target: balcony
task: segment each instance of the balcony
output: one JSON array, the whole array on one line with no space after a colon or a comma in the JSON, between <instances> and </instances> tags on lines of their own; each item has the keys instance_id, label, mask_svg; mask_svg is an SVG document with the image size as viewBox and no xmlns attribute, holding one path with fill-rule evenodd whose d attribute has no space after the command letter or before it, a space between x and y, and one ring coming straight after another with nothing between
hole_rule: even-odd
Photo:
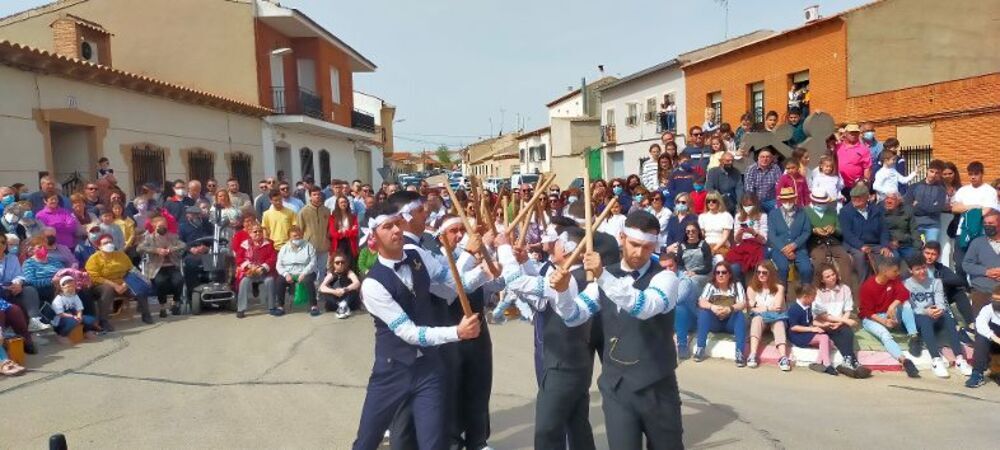
<instances>
[{"instance_id":1,"label":"balcony","mask_svg":"<svg viewBox=\"0 0 1000 450\"><path fill-rule=\"evenodd\" d=\"M288 87L272 87L273 108L276 113L282 115L305 115L320 120L325 120L323 112L322 98L314 92L308 89L303 88L295 89ZM292 101L288 101L290 96Z\"/></svg>"},{"instance_id":2,"label":"balcony","mask_svg":"<svg viewBox=\"0 0 1000 450\"><path fill-rule=\"evenodd\" d=\"M612 144L616 143L616 131L614 125L601 126L601 142L604 143Z\"/></svg>"},{"instance_id":3,"label":"balcony","mask_svg":"<svg viewBox=\"0 0 1000 450\"><path fill-rule=\"evenodd\" d=\"M374 117L364 112L355 109L352 111L351 122L351 127L355 129L371 133L375 133L376 126Z\"/></svg>"}]
</instances>

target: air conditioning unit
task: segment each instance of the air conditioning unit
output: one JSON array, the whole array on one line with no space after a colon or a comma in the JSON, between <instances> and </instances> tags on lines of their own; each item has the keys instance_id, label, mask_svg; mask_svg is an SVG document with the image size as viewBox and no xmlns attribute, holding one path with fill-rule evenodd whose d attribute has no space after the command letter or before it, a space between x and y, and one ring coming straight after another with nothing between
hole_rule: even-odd
<instances>
[{"instance_id":1,"label":"air conditioning unit","mask_svg":"<svg viewBox=\"0 0 1000 450\"><path fill-rule=\"evenodd\" d=\"M812 5L804 9L804 17L806 24L817 20L820 18L819 13L819 5Z\"/></svg>"},{"instance_id":2,"label":"air conditioning unit","mask_svg":"<svg viewBox=\"0 0 1000 450\"><path fill-rule=\"evenodd\" d=\"M96 43L89 41L83 41L80 45L80 59L89 62L96 64L100 64L99 57L99 51L98 46Z\"/></svg>"}]
</instances>

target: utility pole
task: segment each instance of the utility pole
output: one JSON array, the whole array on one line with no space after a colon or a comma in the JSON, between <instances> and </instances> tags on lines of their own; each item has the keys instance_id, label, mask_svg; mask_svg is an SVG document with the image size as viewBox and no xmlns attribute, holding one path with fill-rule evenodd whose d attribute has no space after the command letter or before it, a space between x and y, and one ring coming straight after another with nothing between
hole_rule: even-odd
<instances>
[{"instance_id":1,"label":"utility pole","mask_svg":"<svg viewBox=\"0 0 1000 450\"><path fill-rule=\"evenodd\" d=\"M728 39L728 28L729 6L729 0L715 0L715 2L721 5L724 10L724 39Z\"/></svg>"}]
</instances>

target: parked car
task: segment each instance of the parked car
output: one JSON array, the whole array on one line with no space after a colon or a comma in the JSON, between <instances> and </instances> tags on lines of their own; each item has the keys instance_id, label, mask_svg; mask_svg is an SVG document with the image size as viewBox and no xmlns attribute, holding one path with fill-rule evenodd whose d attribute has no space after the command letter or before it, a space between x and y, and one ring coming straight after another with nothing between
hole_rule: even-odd
<instances>
[{"instance_id":1,"label":"parked car","mask_svg":"<svg viewBox=\"0 0 1000 450\"><path fill-rule=\"evenodd\" d=\"M518 187L522 184L526 184L535 185L538 181L540 177L538 174L515 174L511 176L510 181L512 187Z\"/></svg>"},{"instance_id":2,"label":"parked car","mask_svg":"<svg viewBox=\"0 0 1000 450\"><path fill-rule=\"evenodd\" d=\"M578 177L573 180L572 181L566 189L577 189L581 191L583 190L583 179L582 177Z\"/></svg>"},{"instance_id":3,"label":"parked car","mask_svg":"<svg viewBox=\"0 0 1000 450\"><path fill-rule=\"evenodd\" d=\"M492 177L485 180L483 184L485 189L491 192L495 193L499 193L502 188L507 184L507 179Z\"/></svg>"}]
</instances>

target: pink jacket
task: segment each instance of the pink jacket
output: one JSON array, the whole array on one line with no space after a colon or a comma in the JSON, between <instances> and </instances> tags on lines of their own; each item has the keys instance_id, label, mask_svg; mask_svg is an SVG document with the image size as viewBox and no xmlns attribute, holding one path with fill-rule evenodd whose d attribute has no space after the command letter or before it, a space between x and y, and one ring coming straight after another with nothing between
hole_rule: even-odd
<instances>
[{"instance_id":1,"label":"pink jacket","mask_svg":"<svg viewBox=\"0 0 1000 450\"><path fill-rule=\"evenodd\" d=\"M76 234L80 224L70 211L62 208L56 208L54 211L46 207L39 211L36 215L37 220L46 226L54 228L56 232L57 243L73 249L76 245Z\"/></svg>"}]
</instances>

